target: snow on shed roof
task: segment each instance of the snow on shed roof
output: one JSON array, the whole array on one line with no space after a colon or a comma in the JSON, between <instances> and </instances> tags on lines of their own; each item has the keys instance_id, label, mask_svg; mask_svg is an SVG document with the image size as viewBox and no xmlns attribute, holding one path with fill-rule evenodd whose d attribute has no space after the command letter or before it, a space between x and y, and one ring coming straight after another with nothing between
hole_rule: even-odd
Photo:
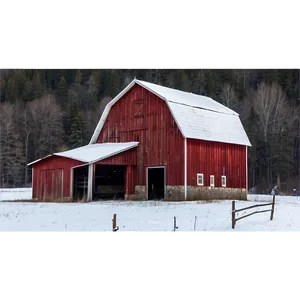
<instances>
[{"instance_id":1,"label":"snow on shed roof","mask_svg":"<svg viewBox=\"0 0 300 300\"><path fill-rule=\"evenodd\" d=\"M80 161L84 163L91 163L96 162L128 150L137 146L139 142L129 142L125 143L110 143L90 144L70 150L52 154L56 156L60 156ZM29 165L36 163L41 160L50 156L50 155L30 163Z\"/></svg>"},{"instance_id":2,"label":"snow on shed roof","mask_svg":"<svg viewBox=\"0 0 300 300\"><path fill-rule=\"evenodd\" d=\"M151 92L155 94L166 102L182 134L186 138L198 139L251 146L250 142L237 113L214 100L208 97L185 92L151 83L134 79L130 84L115 97L112 101L108 103L101 117L90 141L90 145L96 143L98 137L109 113L111 107L127 92L136 84L138 84Z\"/></svg>"}]
</instances>

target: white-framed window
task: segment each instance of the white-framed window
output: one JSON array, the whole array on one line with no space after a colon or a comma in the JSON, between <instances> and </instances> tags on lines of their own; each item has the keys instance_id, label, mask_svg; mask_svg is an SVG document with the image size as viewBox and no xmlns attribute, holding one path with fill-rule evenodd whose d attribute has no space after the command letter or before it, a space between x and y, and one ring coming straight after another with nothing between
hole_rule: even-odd
<instances>
[{"instance_id":1,"label":"white-framed window","mask_svg":"<svg viewBox=\"0 0 300 300\"><path fill-rule=\"evenodd\" d=\"M203 174L197 174L197 185L199 186L203 186L204 184L204 178Z\"/></svg>"},{"instance_id":2,"label":"white-framed window","mask_svg":"<svg viewBox=\"0 0 300 300\"><path fill-rule=\"evenodd\" d=\"M211 187L215 186L214 177L214 175L210 175L210 186L213 186Z\"/></svg>"},{"instance_id":3,"label":"white-framed window","mask_svg":"<svg viewBox=\"0 0 300 300\"><path fill-rule=\"evenodd\" d=\"M221 177L221 183L222 187L226 187L226 176L224 175L222 176Z\"/></svg>"}]
</instances>

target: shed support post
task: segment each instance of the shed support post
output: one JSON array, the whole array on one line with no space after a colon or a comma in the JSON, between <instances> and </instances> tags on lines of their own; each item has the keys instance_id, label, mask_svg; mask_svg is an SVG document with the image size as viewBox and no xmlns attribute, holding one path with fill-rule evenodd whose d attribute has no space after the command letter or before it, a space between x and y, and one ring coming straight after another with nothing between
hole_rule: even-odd
<instances>
[{"instance_id":1,"label":"shed support post","mask_svg":"<svg viewBox=\"0 0 300 300\"><path fill-rule=\"evenodd\" d=\"M88 201L92 201L93 199L93 181L94 179L93 164L89 164L88 169L88 186L87 199Z\"/></svg>"},{"instance_id":2,"label":"shed support post","mask_svg":"<svg viewBox=\"0 0 300 300\"><path fill-rule=\"evenodd\" d=\"M70 170L70 197L72 200L74 195L73 194L74 178L74 170L72 167Z\"/></svg>"},{"instance_id":3,"label":"shed support post","mask_svg":"<svg viewBox=\"0 0 300 300\"><path fill-rule=\"evenodd\" d=\"M187 200L187 140L185 137L184 142L184 200Z\"/></svg>"},{"instance_id":4,"label":"shed support post","mask_svg":"<svg viewBox=\"0 0 300 300\"><path fill-rule=\"evenodd\" d=\"M248 149L246 145L246 193L248 196Z\"/></svg>"}]
</instances>

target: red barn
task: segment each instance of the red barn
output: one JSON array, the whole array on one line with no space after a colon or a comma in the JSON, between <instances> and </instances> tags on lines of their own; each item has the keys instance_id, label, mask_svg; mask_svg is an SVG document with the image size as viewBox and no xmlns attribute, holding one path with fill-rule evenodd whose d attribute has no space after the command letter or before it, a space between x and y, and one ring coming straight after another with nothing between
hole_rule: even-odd
<instances>
[{"instance_id":1,"label":"red barn","mask_svg":"<svg viewBox=\"0 0 300 300\"><path fill-rule=\"evenodd\" d=\"M32 163L33 173L33 198L39 199L64 197L75 198L86 197L90 200L110 198L127 199L155 199L178 200L217 199L245 199L247 195L247 146L251 146L237 113L210 98L157 85L135 79L107 105L88 145L64 152L54 154Z\"/></svg>"}]
</instances>

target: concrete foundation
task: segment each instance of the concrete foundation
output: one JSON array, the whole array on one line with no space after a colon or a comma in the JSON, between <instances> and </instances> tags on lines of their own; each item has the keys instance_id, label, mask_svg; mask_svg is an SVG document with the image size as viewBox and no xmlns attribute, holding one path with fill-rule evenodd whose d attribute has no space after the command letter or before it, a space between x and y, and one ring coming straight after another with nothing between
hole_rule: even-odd
<instances>
[{"instance_id":1,"label":"concrete foundation","mask_svg":"<svg viewBox=\"0 0 300 300\"><path fill-rule=\"evenodd\" d=\"M225 199L232 200L247 200L247 190L245 189L232 188L210 187L189 187L191 186L187 187L187 200L221 200Z\"/></svg>"},{"instance_id":2,"label":"concrete foundation","mask_svg":"<svg viewBox=\"0 0 300 300\"><path fill-rule=\"evenodd\" d=\"M183 201L184 199L184 186L167 186L166 196L166 200L169 201Z\"/></svg>"},{"instance_id":3,"label":"concrete foundation","mask_svg":"<svg viewBox=\"0 0 300 300\"><path fill-rule=\"evenodd\" d=\"M146 197L147 196L146 191L146 186L135 186L135 192L134 194L129 196L130 200L147 200Z\"/></svg>"},{"instance_id":4,"label":"concrete foundation","mask_svg":"<svg viewBox=\"0 0 300 300\"><path fill-rule=\"evenodd\" d=\"M202 200L206 201L213 200L247 200L247 193L246 189L229 188L213 187L197 187L187 186L187 200L193 201L194 200ZM165 201L184 201L184 186L166 186L166 192ZM129 196L127 200L146 200L147 193L146 192L146 186L135 186L135 194Z\"/></svg>"}]
</instances>

